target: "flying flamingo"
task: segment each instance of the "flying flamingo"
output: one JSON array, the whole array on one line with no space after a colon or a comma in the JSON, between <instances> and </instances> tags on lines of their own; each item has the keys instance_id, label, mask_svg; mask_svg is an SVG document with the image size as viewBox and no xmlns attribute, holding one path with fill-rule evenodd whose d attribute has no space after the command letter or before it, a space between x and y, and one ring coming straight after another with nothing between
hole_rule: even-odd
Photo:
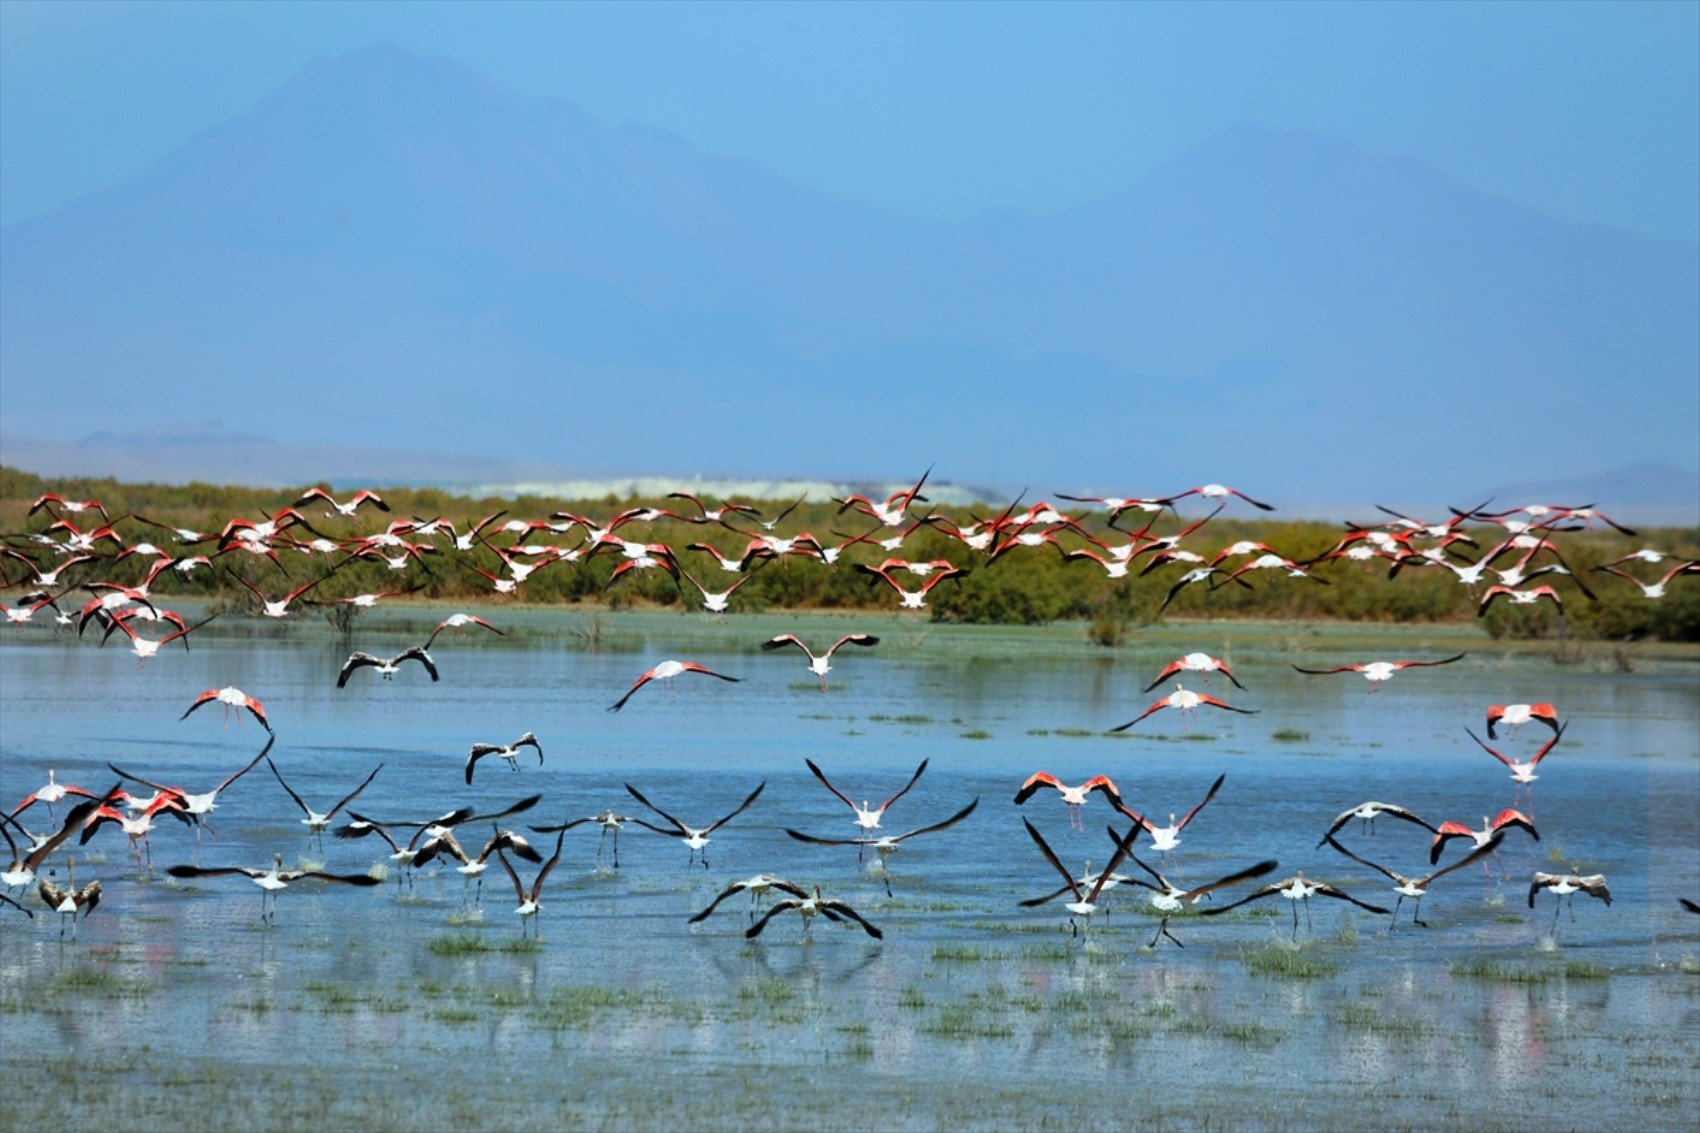
<instances>
[{"instance_id":1,"label":"flying flamingo","mask_svg":"<svg viewBox=\"0 0 1700 1133\"><path fill-rule=\"evenodd\" d=\"M910 838L947 829L966 819L976 808L979 800L976 796L966 807L943 821L894 835L873 835L871 831L863 836L852 838L833 838L808 835L790 828L786 828L787 835L801 842L822 845L855 845L858 849L858 861L869 847L877 853L888 898L893 896L889 871L884 860L899 848L902 842Z\"/></svg>"},{"instance_id":2,"label":"flying flamingo","mask_svg":"<svg viewBox=\"0 0 1700 1133\"><path fill-rule=\"evenodd\" d=\"M53 805L68 795L91 799L98 797L91 792L79 786L57 783L54 770L50 769L47 784L28 795L8 813L12 816L16 816L38 801L48 805L50 820L55 820L53 816Z\"/></svg>"},{"instance_id":3,"label":"flying flamingo","mask_svg":"<svg viewBox=\"0 0 1700 1133\"><path fill-rule=\"evenodd\" d=\"M1155 880L1154 884L1135 878L1127 878L1128 883L1151 890L1150 904L1162 915L1160 926L1146 947L1155 948L1165 936L1179 947L1185 947L1167 928L1170 918L1217 889L1266 875L1279 867L1276 860L1265 860L1201 886L1184 888L1175 884L1130 851L1129 858Z\"/></svg>"},{"instance_id":4,"label":"flying flamingo","mask_svg":"<svg viewBox=\"0 0 1700 1133\"><path fill-rule=\"evenodd\" d=\"M695 924L707 919L724 900L741 892L748 892L751 897L747 919L753 920L759 901L764 895L775 889L799 898L808 898L808 893L800 887L770 874L759 874L750 878L734 882L724 890L705 908L690 918L689 923Z\"/></svg>"},{"instance_id":5,"label":"flying flamingo","mask_svg":"<svg viewBox=\"0 0 1700 1133\"><path fill-rule=\"evenodd\" d=\"M1612 900L1603 874L1583 876L1568 874L1561 875L1536 872L1533 876L1528 895L1528 906L1533 909L1537 892L1544 889L1553 892L1556 897L1568 899L1574 922L1574 895L1579 892L1601 900L1609 907ZM1560 905L1555 902L1555 915L1552 931L1557 932Z\"/></svg>"},{"instance_id":6,"label":"flying flamingo","mask_svg":"<svg viewBox=\"0 0 1700 1133\"><path fill-rule=\"evenodd\" d=\"M1534 721L1541 723L1557 733L1561 730L1556 709L1552 703L1522 704L1490 705L1486 714L1487 730L1489 739L1497 739L1496 727L1502 723L1507 729L1507 738L1513 737L1518 726Z\"/></svg>"},{"instance_id":7,"label":"flying flamingo","mask_svg":"<svg viewBox=\"0 0 1700 1133\"><path fill-rule=\"evenodd\" d=\"M1525 590L1518 590L1506 585L1496 584L1488 588L1478 606L1478 616L1484 616L1497 598L1504 596L1515 606L1528 606L1536 604L1542 598L1549 598L1555 606L1562 611L1562 600L1555 588L1550 585L1543 585Z\"/></svg>"},{"instance_id":8,"label":"flying flamingo","mask_svg":"<svg viewBox=\"0 0 1700 1133\"><path fill-rule=\"evenodd\" d=\"M1672 567L1657 581L1650 583L1643 582L1627 572L1613 565L1608 565L1595 568L1621 577L1635 584L1649 601L1663 598L1670 583L1677 577L1683 575L1700 573L1700 561L1683 561Z\"/></svg>"},{"instance_id":9,"label":"flying flamingo","mask_svg":"<svg viewBox=\"0 0 1700 1133\"><path fill-rule=\"evenodd\" d=\"M204 704L215 701L225 705L226 721L232 708L245 710L258 720L268 733L272 732L262 703L234 686L227 686L219 689L210 689L199 694L180 718L180 721L186 718Z\"/></svg>"},{"instance_id":10,"label":"flying flamingo","mask_svg":"<svg viewBox=\"0 0 1700 1133\"><path fill-rule=\"evenodd\" d=\"M428 638L424 646L428 650L439 634L450 629L460 631L469 625L475 625L501 636L506 635L482 617L465 613L455 613L438 624Z\"/></svg>"},{"instance_id":11,"label":"flying flamingo","mask_svg":"<svg viewBox=\"0 0 1700 1133\"><path fill-rule=\"evenodd\" d=\"M1057 857L1031 822L1023 818L1024 826L1046 860L1062 877L1075 900L1064 907L1071 913L1070 924L1072 937L1080 934L1080 921L1088 921L1098 908L1098 898L1122 861L1131 851L1132 831L1125 840L1110 833L1116 844L1116 850L1089 890L1079 883ZM1051 895L1019 903L1025 906L1030 906L1051 900Z\"/></svg>"},{"instance_id":12,"label":"flying flamingo","mask_svg":"<svg viewBox=\"0 0 1700 1133\"><path fill-rule=\"evenodd\" d=\"M280 785L306 816L300 821L308 827L309 838L318 837L322 845L323 832L342 809L357 798L370 784L385 764L380 763L357 788L337 802L329 811L321 813L314 810L288 785L275 765L268 757L266 762Z\"/></svg>"},{"instance_id":13,"label":"flying flamingo","mask_svg":"<svg viewBox=\"0 0 1700 1133\"><path fill-rule=\"evenodd\" d=\"M1256 714L1257 710L1248 710L1235 707L1209 695L1192 692L1177 683L1175 692L1157 700L1141 714L1129 722L1111 729L1112 732L1120 732L1131 728L1146 718L1165 708L1177 708L1187 717L1201 706L1207 705L1217 707L1241 714Z\"/></svg>"},{"instance_id":14,"label":"flying flamingo","mask_svg":"<svg viewBox=\"0 0 1700 1133\"><path fill-rule=\"evenodd\" d=\"M193 795L176 786L166 787L121 770L109 763L107 767L122 778L147 786L163 797L174 800L174 804L196 827L198 846L200 830L206 819L216 807L219 793L241 778L267 756L276 740L273 733L260 752L247 764L227 777L208 792Z\"/></svg>"},{"instance_id":15,"label":"flying flamingo","mask_svg":"<svg viewBox=\"0 0 1700 1133\"><path fill-rule=\"evenodd\" d=\"M1208 673L1219 672L1225 676L1237 687L1243 690L1245 686L1235 677L1224 662L1201 652L1192 652L1170 663L1141 691L1148 693L1171 676L1181 672L1197 672L1204 675L1203 679L1208 683Z\"/></svg>"},{"instance_id":16,"label":"flying flamingo","mask_svg":"<svg viewBox=\"0 0 1700 1133\"><path fill-rule=\"evenodd\" d=\"M445 854L462 863L454 869L464 877L467 888L476 882L473 904L481 904L482 877L487 868L492 854L505 850L533 863L542 863L542 856L523 837L510 830L496 830L476 858L470 856L461 846L452 831L446 831L423 842L419 847L411 863L414 869L422 868L439 855Z\"/></svg>"},{"instance_id":17,"label":"flying flamingo","mask_svg":"<svg viewBox=\"0 0 1700 1133\"><path fill-rule=\"evenodd\" d=\"M241 867L202 867L194 865L179 865L168 867L167 874L179 878L191 878L234 875L245 875L262 890L262 924L269 927L275 923L276 895L295 881L316 880L366 887L381 884L381 879L369 874L338 874L309 870L284 870L282 866L283 854L275 853L273 865L268 869ZM269 913L266 905L268 896L271 900Z\"/></svg>"},{"instance_id":18,"label":"flying flamingo","mask_svg":"<svg viewBox=\"0 0 1700 1133\"><path fill-rule=\"evenodd\" d=\"M282 599L274 601L267 598L262 591L240 574L232 571L232 575L258 599L261 604L261 615L268 618L283 619L292 616L290 607L293 602L323 582L335 572L334 567L331 571L290 591Z\"/></svg>"},{"instance_id":19,"label":"flying flamingo","mask_svg":"<svg viewBox=\"0 0 1700 1133\"><path fill-rule=\"evenodd\" d=\"M541 906L540 897L542 888L548 877L560 860L564 831L557 833L557 841L552 855L541 867L530 890L526 890L518 875L502 850L497 849L497 857L512 881L519 903L514 913L522 918L522 927L529 919L537 928L537 934L540 935L540 925L534 919Z\"/></svg>"},{"instance_id":20,"label":"flying flamingo","mask_svg":"<svg viewBox=\"0 0 1700 1133\"><path fill-rule=\"evenodd\" d=\"M753 572L737 580L728 590L717 592L710 592L681 565L678 569L684 580L689 582L699 593L703 611L722 618L728 610L730 597L742 586L754 577Z\"/></svg>"},{"instance_id":21,"label":"flying flamingo","mask_svg":"<svg viewBox=\"0 0 1700 1133\"><path fill-rule=\"evenodd\" d=\"M1021 786L1014 797L1015 805L1021 805L1042 787L1054 788L1068 807L1070 826L1075 829L1084 829L1080 812L1094 792L1101 791L1114 803L1120 803L1120 795L1114 783L1108 776L1100 775L1094 777L1077 787L1070 787L1060 782L1056 777L1045 771L1039 771L1028 778Z\"/></svg>"},{"instance_id":22,"label":"flying flamingo","mask_svg":"<svg viewBox=\"0 0 1700 1133\"><path fill-rule=\"evenodd\" d=\"M1200 911L1205 916L1219 915L1245 904L1270 896L1279 895L1292 902L1293 932L1296 938L1298 927L1298 906L1300 902L1304 904L1307 928L1310 924L1309 897L1322 896L1346 901L1378 915L1391 915L1391 910L1364 902L1327 883L1306 879L1301 870L1294 877L1262 887L1246 897L1227 905Z\"/></svg>"},{"instance_id":23,"label":"flying flamingo","mask_svg":"<svg viewBox=\"0 0 1700 1133\"><path fill-rule=\"evenodd\" d=\"M1375 801L1367 801L1342 813L1335 818L1321 840L1317 844L1318 848L1332 839L1333 835L1354 818L1362 821L1364 831L1373 833L1375 818L1385 814L1420 826L1436 834L1436 829L1407 808Z\"/></svg>"},{"instance_id":24,"label":"flying flamingo","mask_svg":"<svg viewBox=\"0 0 1700 1133\"><path fill-rule=\"evenodd\" d=\"M700 673L726 682L739 683L743 678L730 677L713 671L697 663L666 660L643 673L625 694L619 700L609 707L608 711L618 712L637 691L653 680L670 680L686 673Z\"/></svg>"},{"instance_id":25,"label":"flying flamingo","mask_svg":"<svg viewBox=\"0 0 1700 1133\"><path fill-rule=\"evenodd\" d=\"M1420 878L1407 877L1377 863L1367 860L1347 849L1332 838L1325 839L1335 849L1347 857L1383 874L1393 881L1398 898L1390 916L1388 932L1392 933L1400 905L1408 897L1415 901L1412 922L1416 926L1429 927L1420 917L1421 901L1434 881L1447 874L1463 868L1495 852L1503 836L1496 834L1459 861Z\"/></svg>"},{"instance_id":26,"label":"flying flamingo","mask_svg":"<svg viewBox=\"0 0 1700 1133\"><path fill-rule=\"evenodd\" d=\"M778 901L758 920L745 931L745 936L752 939L759 935L776 915L789 910L795 910L803 917L803 933L806 940L812 919L818 915L835 922L849 920L861 927L868 935L876 939L883 938L882 931L869 922L844 901L836 899L822 899L818 885L810 896L803 898L791 897Z\"/></svg>"},{"instance_id":27,"label":"flying flamingo","mask_svg":"<svg viewBox=\"0 0 1700 1133\"><path fill-rule=\"evenodd\" d=\"M1136 829L1144 829L1151 837L1151 846L1161 855L1172 855L1179 842L1179 834L1201 810L1213 800L1225 780L1225 773L1217 778L1202 801L1177 820L1175 813L1171 812L1168 826L1161 827L1124 805L1119 798L1112 796L1112 801L1119 811L1136 823Z\"/></svg>"},{"instance_id":28,"label":"flying flamingo","mask_svg":"<svg viewBox=\"0 0 1700 1133\"><path fill-rule=\"evenodd\" d=\"M856 569L880 578L897 592L901 600L900 609L919 610L925 608L927 596L934 587L947 580L968 574L965 569L954 567L940 570L928 578L918 591L909 591L884 570L857 562Z\"/></svg>"},{"instance_id":29,"label":"flying flamingo","mask_svg":"<svg viewBox=\"0 0 1700 1133\"><path fill-rule=\"evenodd\" d=\"M475 767L478 761L488 755L495 755L507 761L511 769L517 771L517 757L519 747L530 746L537 752L540 767L544 762L543 750L533 732L529 731L511 743L503 745L486 743L477 743L472 745L464 770L466 784L471 785Z\"/></svg>"},{"instance_id":30,"label":"flying flamingo","mask_svg":"<svg viewBox=\"0 0 1700 1133\"><path fill-rule=\"evenodd\" d=\"M61 915L60 939L64 938L67 918L75 941L77 913L82 913L85 920L99 904L101 897L101 882L97 879L78 890L74 880L74 863L68 857L66 886L63 890L46 877L38 881L38 894L48 907ZM49 871L50 878L54 871Z\"/></svg>"},{"instance_id":31,"label":"flying flamingo","mask_svg":"<svg viewBox=\"0 0 1700 1133\"><path fill-rule=\"evenodd\" d=\"M859 806L849 797L831 784L824 774L812 760L806 758L805 762L811 772L827 790L853 810L857 825L866 832L879 828L885 811L912 788L927 768L929 760L923 759L909 781L895 793L887 798L877 807L871 807L867 799Z\"/></svg>"},{"instance_id":32,"label":"flying flamingo","mask_svg":"<svg viewBox=\"0 0 1700 1133\"><path fill-rule=\"evenodd\" d=\"M621 827L633 820L610 809L599 814L580 819L572 820L560 825L540 826L530 826L531 831L538 833L553 833L589 823L599 824L601 831L596 856L599 860L609 834L613 833L613 867L618 870L618 840Z\"/></svg>"},{"instance_id":33,"label":"flying flamingo","mask_svg":"<svg viewBox=\"0 0 1700 1133\"><path fill-rule=\"evenodd\" d=\"M1466 658L1467 653L1463 652L1450 657L1433 661L1401 661L1393 662L1381 661L1343 665L1323 670L1307 669L1296 665L1292 666L1298 672L1309 675L1327 675L1346 672L1361 673L1370 683L1370 692L1377 691L1381 684L1391 679L1394 674L1410 667L1429 667L1449 664Z\"/></svg>"},{"instance_id":34,"label":"flying flamingo","mask_svg":"<svg viewBox=\"0 0 1700 1133\"><path fill-rule=\"evenodd\" d=\"M352 673L363 667L373 667L386 681L392 679L403 662L416 659L424 668L433 682L440 680L437 667L424 646L414 646L389 659L382 659L370 654L359 651L352 653L339 672L337 683L339 689L344 687Z\"/></svg>"},{"instance_id":35,"label":"flying flamingo","mask_svg":"<svg viewBox=\"0 0 1700 1133\"><path fill-rule=\"evenodd\" d=\"M288 506L292 509L298 509L316 499L323 501L335 510L325 513L326 518L340 517L353 518L360 507L368 503L386 513L392 510L376 492L364 489L356 492L347 503L339 503L325 490L316 487L306 491L301 497Z\"/></svg>"},{"instance_id":36,"label":"flying flamingo","mask_svg":"<svg viewBox=\"0 0 1700 1133\"><path fill-rule=\"evenodd\" d=\"M787 633L775 636L761 645L763 651L768 652L783 648L789 645L795 646L809 658L808 670L817 677L822 692L827 690L826 676L831 670L831 658L837 650L846 644L861 647L872 647L879 643L879 637L860 632L843 635L818 657L795 633Z\"/></svg>"},{"instance_id":37,"label":"flying flamingo","mask_svg":"<svg viewBox=\"0 0 1700 1133\"><path fill-rule=\"evenodd\" d=\"M1431 843L1430 858L1431 865L1437 863L1446 843L1452 839L1461 837L1470 839L1477 849L1491 845L1496 849L1507 828L1523 828L1536 842L1540 841L1540 837L1531 819L1520 811L1508 808L1492 819L1483 815L1483 830L1476 831L1458 822L1446 821L1439 826ZM1509 878L1501 861L1502 873ZM1500 861L1495 852L1494 859ZM1472 855L1472 860L1479 855Z\"/></svg>"},{"instance_id":38,"label":"flying flamingo","mask_svg":"<svg viewBox=\"0 0 1700 1133\"><path fill-rule=\"evenodd\" d=\"M765 789L764 780L737 808L703 828L689 827L654 805L630 784L625 784L626 790L645 807L667 821L673 828L669 829L656 826L641 819L630 819L634 823L659 834L681 838L690 851L687 867L700 851L702 855L702 864L707 870L706 847L711 833L747 809Z\"/></svg>"},{"instance_id":39,"label":"flying flamingo","mask_svg":"<svg viewBox=\"0 0 1700 1133\"><path fill-rule=\"evenodd\" d=\"M1256 500L1233 488L1218 484L1208 484L1196 487L1167 498L1169 504L1195 494L1208 499L1225 501L1228 496L1236 496L1260 510L1269 511L1275 510L1272 506Z\"/></svg>"}]
</instances>

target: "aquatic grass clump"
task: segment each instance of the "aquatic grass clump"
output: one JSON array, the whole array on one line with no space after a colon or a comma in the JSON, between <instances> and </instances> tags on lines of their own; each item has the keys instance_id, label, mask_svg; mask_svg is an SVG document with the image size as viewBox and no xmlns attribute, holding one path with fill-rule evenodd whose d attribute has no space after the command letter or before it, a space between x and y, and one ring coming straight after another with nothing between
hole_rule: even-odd
<instances>
[{"instance_id":1,"label":"aquatic grass clump","mask_svg":"<svg viewBox=\"0 0 1700 1133\"><path fill-rule=\"evenodd\" d=\"M901 1008L912 1010L924 1009L927 1002L923 993L918 986L911 984L901 989L896 1004Z\"/></svg>"},{"instance_id":2,"label":"aquatic grass clump","mask_svg":"<svg viewBox=\"0 0 1700 1133\"><path fill-rule=\"evenodd\" d=\"M1538 984L1547 982L1551 976L1551 970L1507 963L1483 957L1475 957L1452 963L1450 970L1454 976L1517 984Z\"/></svg>"},{"instance_id":3,"label":"aquatic grass clump","mask_svg":"<svg viewBox=\"0 0 1700 1133\"><path fill-rule=\"evenodd\" d=\"M637 989L604 987L596 985L584 984L559 987L552 990L544 1001L533 1010L532 1018L540 1025L557 1029L570 1029L588 1026L604 1014L618 1010L632 1010L659 1005L657 998Z\"/></svg>"},{"instance_id":4,"label":"aquatic grass clump","mask_svg":"<svg viewBox=\"0 0 1700 1133\"><path fill-rule=\"evenodd\" d=\"M1311 949L1296 948L1273 944L1259 948L1243 950L1240 956L1249 974L1267 978L1316 979L1333 976L1338 967L1332 959Z\"/></svg>"},{"instance_id":5,"label":"aquatic grass clump","mask_svg":"<svg viewBox=\"0 0 1700 1133\"><path fill-rule=\"evenodd\" d=\"M931 956L934 963L975 963L995 958L995 954L989 954L974 946L956 943L948 943L936 945Z\"/></svg>"},{"instance_id":6,"label":"aquatic grass clump","mask_svg":"<svg viewBox=\"0 0 1700 1133\"><path fill-rule=\"evenodd\" d=\"M742 985L737 991L738 999L758 1001L769 1007L775 1007L787 1004L796 999L797 993L790 983L778 978L764 978Z\"/></svg>"},{"instance_id":7,"label":"aquatic grass clump","mask_svg":"<svg viewBox=\"0 0 1700 1133\"><path fill-rule=\"evenodd\" d=\"M992 733L979 729L969 731L960 733L959 738L971 740L988 740L992 738Z\"/></svg>"},{"instance_id":8,"label":"aquatic grass clump","mask_svg":"<svg viewBox=\"0 0 1700 1133\"><path fill-rule=\"evenodd\" d=\"M1089 738L1096 734L1092 730L1076 727L1061 727L1054 729L1054 734L1060 737L1073 738Z\"/></svg>"},{"instance_id":9,"label":"aquatic grass clump","mask_svg":"<svg viewBox=\"0 0 1700 1133\"><path fill-rule=\"evenodd\" d=\"M475 935L466 933L438 935L427 942L427 951L437 956L453 956L490 953L532 953L542 951L542 941L535 937L518 937L495 941L489 941Z\"/></svg>"},{"instance_id":10,"label":"aquatic grass clump","mask_svg":"<svg viewBox=\"0 0 1700 1133\"><path fill-rule=\"evenodd\" d=\"M49 988L49 995L66 995L91 994L114 999L145 999L155 991L154 985L145 980L126 978L101 967L83 966L68 970L55 977Z\"/></svg>"},{"instance_id":11,"label":"aquatic grass clump","mask_svg":"<svg viewBox=\"0 0 1700 1133\"><path fill-rule=\"evenodd\" d=\"M960 1004L941 1008L938 1015L921 1027L922 1032L948 1038L1007 1038L1015 1036L1014 1028L1007 1023L982 1012L972 1005Z\"/></svg>"},{"instance_id":12,"label":"aquatic grass clump","mask_svg":"<svg viewBox=\"0 0 1700 1133\"><path fill-rule=\"evenodd\" d=\"M1288 743L1305 742L1311 740L1311 732L1299 729L1285 727L1274 731L1271 735L1272 741Z\"/></svg>"}]
</instances>

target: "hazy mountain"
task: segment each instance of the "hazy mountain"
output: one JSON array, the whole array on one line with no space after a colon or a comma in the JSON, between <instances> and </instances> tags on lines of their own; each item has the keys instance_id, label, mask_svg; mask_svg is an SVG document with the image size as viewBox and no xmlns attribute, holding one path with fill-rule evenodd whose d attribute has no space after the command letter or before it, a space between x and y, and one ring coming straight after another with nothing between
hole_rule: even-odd
<instances>
[{"instance_id":1,"label":"hazy mountain","mask_svg":"<svg viewBox=\"0 0 1700 1133\"><path fill-rule=\"evenodd\" d=\"M376 47L312 65L250 112L200 136L141 177L0 233L0 409L8 434L65 439L157 421L208 419L290 445L470 454L477 460L619 470L862 478L937 464L957 480L1158 493L1218 479L1279 499L1463 499L1471 485L1559 477L1650 461L1700 468L1700 249L1563 221L1449 183L1423 166L1316 137L1243 125L1205 143L1109 199L1053 217L992 214L959 226L901 217L794 184L745 160L705 154L664 130L603 123L564 102L523 98L455 65Z\"/></svg>"}]
</instances>

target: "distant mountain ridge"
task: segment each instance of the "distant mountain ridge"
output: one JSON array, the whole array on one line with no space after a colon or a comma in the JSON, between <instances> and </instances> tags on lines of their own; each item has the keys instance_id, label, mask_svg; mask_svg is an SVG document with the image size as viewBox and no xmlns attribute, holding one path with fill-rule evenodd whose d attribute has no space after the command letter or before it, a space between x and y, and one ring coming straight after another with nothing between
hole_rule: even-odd
<instances>
[{"instance_id":1,"label":"distant mountain ridge","mask_svg":"<svg viewBox=\"0 0 1700 1133\"><path fill-rule=\"evenodd\" d=\"M249 112L205 133L136 179L0 233L0 418L11 436L70 437L152 421L208 419L297 446L471 455L466 459L631 472L715 467L729 474L853 479L937 461L962 480L1128 491L1241 481L1293 498L1410 498L1463 498L1470 486L1646 462L1700 468L1700 249L1560 220L1452 184L1414 161L1370 156L1345 143L1246 124L1208 141L1108 199L1047 218L998 213L958 225L906 218L799 186L742 159L705 154L666 130L606 124L564 102L521 97L457 65L381 46L313 64Z\"/></svg>"}]
</instances>

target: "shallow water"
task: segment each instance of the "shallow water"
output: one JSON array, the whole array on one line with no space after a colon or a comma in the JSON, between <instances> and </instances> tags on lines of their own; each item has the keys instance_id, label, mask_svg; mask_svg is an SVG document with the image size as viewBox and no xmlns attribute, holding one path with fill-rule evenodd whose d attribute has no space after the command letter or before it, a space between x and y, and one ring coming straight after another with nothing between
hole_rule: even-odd
<instances>
[{"instance_id":1,"label":"shallow water","mask_svg":"<svg viewBox=\"0 0 1700 1133\"><path fill-rule=\"evenodd\" d=\"M571 831L540 915L541 945L523 945L509 882L496 867L470 910L459 875L431 867L408 889L293 886L264 930L256 889L240 876L173 882L163 867L196 858L193 837L173 823L154 838L154 876L142 881L120 835L104 830L76 859L77 878L102 877L105 901L64 945L53 913L0 917L0 1001L8 1062L66 1083L64 1093L20 1096L19 1125L292 1123L525 1127L686 1123L723 1126L1200 1123L1581 1126L1631 1114L1644 1127L1681 1127L1700 1095L1700 922L1675 900L1700 898L1700 684L1692 664L1664 663L1630 674L1579 671L1475 641L1465 663L1402 673L1378 693L1357 677L1305 678L1288 666L1438 652L1434 632L1318 633L1216 625L1162 628L1108 658L1064 633L944 630L894 620L808 619L809 639L872 627L883 645L837 656L830 691L820 693L795 652L760 654L754 644L789 620L507 614L514 639L444 637L434 650L444 680L432 686L416 668L386 683L367 671L333 687L347 644L314 627L198 636L193 652L147 662L38 634L12 634L0 648L0 798L20 798L46 778L104 789L105 763L202 791L253 756L265 734L214 706L177 721L198 690L234 683L264 700L279 738L271 754L298 793L322 808L386 764L356 808L377 818L418 818L545 793L530 822L638 809L623 781L690 823L717 817L766 780L756 806L713 835L706 871L676 841L628 827L615 871L592 826ZM1094 798L1077 832L1054 795L1013 806L1014 787L1041 767L1070 782L1109 773L1134 808L1185 812L1224 771L1223 791L1185 832L1170 877L1198 883L1267 857L1391 906L1386 879L1315 844L1334 814L1370 797L1472 824L1514 802L1533 813L1542 841L1512 832L1500 852L1510 882L1474 867L1441 879L1423 905L1427 930L1319 899L1295 941L1285 901L1170 922L1185 947L1146 948L1158 921L1124 888L1077 942L1060 906L1016 907L1058 884L1021 827L1029 817L1070 865L1107 858L1109 806ZM263 765L221 795L201 864L266 865L275 851L357 873L383 858L377 840L309 845L293 805ZM979 796L978 812L953 830L911 841L888 860L895 898L851 850L792 842L783 828L848 837L850 813L806 772L807 756L856 799L891 794L925 757L930 769L886 817L886 831L934 823ZM885 931L883 944L845 927L780 918L751 943L742 896L696 927L685 920L731 880L766 870L843 897ZM1466 735L1489 702L1554 700L1570 727L1527 796ZM1230 656L1247 692L1218 680L1207 690L1260 715L1159 713L1122 738L1105 735L1168 689L1138 692L1165 661L1195 647ZM1359 853L1407 873L1428 873L1426 833L1385 818L1373 833L1341 832ZM1529 874L1573 869L1607 874L1613 905L1583 899L1554 925L1550 895L1526 907ZM745 678L737 686L696 677L642 690L618 716L604 711L644 668L672 655ZM547 761L482 762L471 789L461 779L468 746L533 730ZM356 643L382 653L411 639L368 625ZM1529 754L1545 735L1530 727L1501 748ZM1541 1087L1556 1074L1587 1089Z\"/></svg>"}]
</instances>

